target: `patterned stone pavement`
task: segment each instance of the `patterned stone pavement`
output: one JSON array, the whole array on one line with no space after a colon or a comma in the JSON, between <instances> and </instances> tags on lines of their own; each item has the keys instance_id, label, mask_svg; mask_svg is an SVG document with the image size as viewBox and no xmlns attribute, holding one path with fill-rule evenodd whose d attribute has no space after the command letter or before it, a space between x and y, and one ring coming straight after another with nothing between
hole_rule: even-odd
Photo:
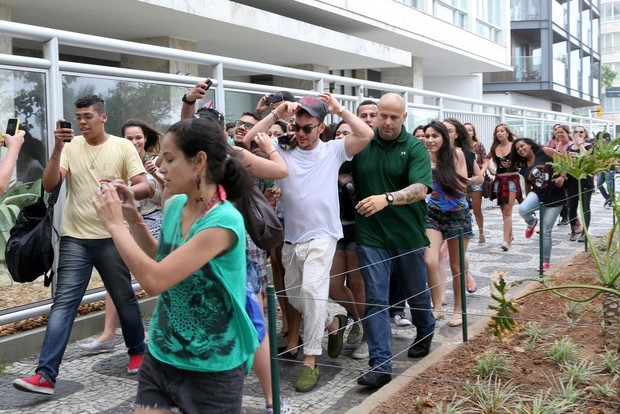
<instances>
[{"instance_id":1,"label":"patterned stone pavement","mask_svg":"<svg viewBox=\"0 0 620 414\"><path fill-rule=\"evenodd\" d=\"M37 355L6 366L5 375L0 378L0 413L130 413L137 386L136 378L125 372L127 360L126 350L119 335L117 339L120 344L112 353L89 355L80 350L75 343L69 344L60 372L55 395L51 397L19 392L10 385L15 377L31 375L36 367ZM495 270L509 270L509 280L536 277L538 269L538 238L524 239L525 225L514 208L513 223L515 239L508 252L501 251L501 213L496 207L484 210L487 243L480 247L476 238L472 239L469 250L470 268L477 281L478 292L467 295L468 325L472 325L488 314L486 308L488 301L491 274ZM313 392L302 394L294 391L294 384L300 362L279 361L281 388L297 413L342 413L353 409L375 392L380 396L382 391L369 390L356 385L356 379L368 369L367 360L355 360L351 358L352 349L345 349L339 358L331 359L324 355L318 359L321 373L318 386ZM416 363L406 357L406 352L415 334L415 328L393 328L394 374L401 374ZM554 241L551 264L556 265L567 259L573 253L584 248L584 243L568 242L568 228L555 226L553 237ZM246 378L243 406L246 413L252 414L264 412L264 402L258 381L253 373ZM603 198L597 193L592 200L593 217L591 231L594 236L600 236L609 229L612 219L612 211L602 207ZM462 340L462 329L448 327L445 322L449 316L438 324L432 349L436 350L440 345L457 343ZM452 293L450 285L447 290L448 310L452 309ZM330 303L330 310L338 311L339 305ZM328 348L324 340L324 350Z\"/></svg>"}]
</instances>

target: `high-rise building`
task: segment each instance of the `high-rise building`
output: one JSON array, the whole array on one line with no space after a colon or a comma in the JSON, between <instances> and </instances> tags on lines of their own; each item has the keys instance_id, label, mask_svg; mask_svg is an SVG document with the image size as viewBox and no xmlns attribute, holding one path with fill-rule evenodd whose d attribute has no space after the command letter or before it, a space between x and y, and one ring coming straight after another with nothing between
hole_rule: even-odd
<instances>
[{"instance_id":1,"label":"high-rise building","mask_svg":"<svg viewBox=\"0 0 620 414\"><path fill-rule=\"evenodd\" d=\"M602 91L601 110L602 118L612 120L616 122L620 120L620 1L605 0L601 0L601 55L602 63L609 66L609 68L617 74L612 86ZM616 128L616 136L620 135L620 129Z\"/></svg>"},{"instance_id":2,"label":"high-rise building","mask_svg":"<svg viewBox=\"0 0 620 414\"><path fill-rule=\"evenodd\" d=\"M578 108L591 107L600 103L600 92L601 58L599 50L599 0L594 0L510 0L511 38L510 46L513 70L501 73L488 73L484 75L484 88L485 98L516 104L567 113L571 113ZM604 34L601 42L605 41Z\"/></svg>"}]
</instances>

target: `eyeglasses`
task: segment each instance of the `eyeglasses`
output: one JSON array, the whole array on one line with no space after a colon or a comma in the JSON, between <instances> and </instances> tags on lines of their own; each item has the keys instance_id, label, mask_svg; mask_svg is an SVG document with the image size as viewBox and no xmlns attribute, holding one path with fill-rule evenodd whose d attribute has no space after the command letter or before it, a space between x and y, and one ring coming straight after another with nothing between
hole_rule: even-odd
<instances>
[{"instance_id":1,"label":"eyeglasses","mask_svg":"<svg viewBox=\"0 0 620 414\"><path fill-rule=\"evenodd\" d=\"M100 116L99 114L87 113L80 115L75 115L73 119L79 122L83 120L88 121Z\"/></svg>"},{"instance_id":2,"label":"eyeglasses","mask_svg":"<svg viewBox=\"0 0 620 414\"><path fill-rule=\"evenodd\" d=\"M253 123L241 121L242 120L239 120L235 121L235 126L238 127L242 126L247 129L250 129L254 127L255 126Z\"/></svg>"},{"instance_id":3,"label":"eyeglasses","mask_svg":"<svg viewBox=\"0 0 620 414\"><path fill-rule=\"evenodd\" d=\"M291 123L289 126L292 131L295 132L301 130L306 134L310 134L314 128L318 127L321 123L318 124L313 126L307 125L303 126L303 127L295 123Z\"/></svg>"}]
</instances>

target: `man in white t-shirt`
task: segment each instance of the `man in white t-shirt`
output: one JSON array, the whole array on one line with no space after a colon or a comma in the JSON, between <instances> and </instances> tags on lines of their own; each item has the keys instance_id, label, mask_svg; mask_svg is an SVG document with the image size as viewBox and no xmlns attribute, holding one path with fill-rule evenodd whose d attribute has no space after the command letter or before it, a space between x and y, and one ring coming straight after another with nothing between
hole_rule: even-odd
<instances>
[{"instance_id":1,"label":"man in white t-shirt","mask_svg":"<svg viewBox=\"0 0 620 414\"><path fill-rule=\"evenodd\" d=\"M50 192L67 177L69 182L67 199L63 213L59 251L56 291L51 309L35 375L28 378L18 378L13 383L14 387L22 391L51 395L54 391L59 369L77 311L90 279L93 266L98 271L117 308L123 335L131 359L127 368L128 373L137 373L145 347L143 326L137 301L131 285L130 273L117 250L111 237L99 220L91 201L100 183L121 180L132 183L131 187L137 199L147 198L151 192L143 165L137 152L129 140L107 134L104 127L107 117L105 113L104 102L98 95L88 95L77 100L75 118L81 135L74 137L72 128L58 128L54 131L55 145L49 161L43 173L43 184L46 191Z\"/></svg>"},{"instance_id":2,"label":"man in white t-shirt","mask_svg":"<svg viewBox=\"0 0 620 414\"><path fill-rule=\"evenodd\" d=\"M330 93L322 93L319 98L305 97L298 102L284 102L257 124L244 139L246 148L255 136L254 132L267 131L271 125L281 118L287 119L294 115L292 129L295 133L295 145L289 150L276 145L277 150L287 163L290 176L280 181L283 196L286 225L282 253L282 262L285 268L285 286L290 303L303 315L304 327L304 359L296 384L297 392L309 392L316 386L320 374L315 357L322 354L321 341L326 326L329 333L328 355L335 359L342 349L343 332L346 324L346 315L329 316L327 308L331 264L336 247L337 240L343 237L339 214L338 189L337 185L339 168L343 162L349 160L369 143L373 136L373 131L361 120L345 108ZM326 127L323 122L327 113L336 114L350 125L352 133L342 140L323 142L318 138ZM287 357L296 358L299 335L298 323L289 322Z\"/></svg>"}]
</instances>

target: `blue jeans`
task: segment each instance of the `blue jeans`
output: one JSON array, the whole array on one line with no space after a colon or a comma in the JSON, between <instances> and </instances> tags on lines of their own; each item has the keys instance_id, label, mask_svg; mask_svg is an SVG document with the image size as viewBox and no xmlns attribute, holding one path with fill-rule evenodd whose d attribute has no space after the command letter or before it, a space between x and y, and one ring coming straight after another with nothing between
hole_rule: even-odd
<instances>
[{"instance_id":1,"label":"blue jeans","mask_svg":"<svg viewBox=\"0 0 620 414\"><path fill-rule=\"evenodd\" d=\"M363 323L364 329L367 336L369 351L369 365L377 371L392 372L391 359L391 332L388 307L389 301L390 281L391 277L398 277L405 298L411 307L412 321L416 328L418 338L424 338L434 332L435 322L431 310L431 303L430 292L427 285L427 278L426 265L424 259L424 248L416 249L391 249L358 245L356 248L365 285L366 298L365 317Z\"/></svg>"},{"instance_id":2,"label":"blue jeans","mask_svg":"<svg viewBox=\"0 0 620 414\"><path fill-rule=\"evenodd\" d=\"M611 195L613 195L615 191L615 168L608 172L599 172L597 179L597 186L599 190L605 199L605 200L609 200ZM607 188L610 192L608 194Z\"/></svg>"},{"instance_id":3,"label":"blue jeans","mask_svg":"<svg viewBox=\"0 0 620 414\"><path fill-rule=\"evenodd\" d=\"M105 286L113 301L118 313L124 339L130 355L143 353L145 349L143 326L137 300L131 285L130 273L123 261L111 238L101 239L80 239L63 236L60 241L56 291L50 313L36 371L42 375L54 385L58 372L71 332L78 308L87 288L94 266L99 273Z\"/></svg>"},{"instance_id":4,"label":"blue jeans","mask_svg":"<svg viewBox=\"0 0 620 414\"><path fill-rule=\"evenodd\" d=\"M542 219L540 228L543 235L543 262L549 263L552 245L552 232L555 221L559 215L564 205L559 205L554 207L549 207L545 206L544 211L544 218ZM533 192L530 192L519 206L518 212L528 226L533 225L535 221L533 213L538 210L540 202L537 194Z\"/></svg>"}]
</instances>

